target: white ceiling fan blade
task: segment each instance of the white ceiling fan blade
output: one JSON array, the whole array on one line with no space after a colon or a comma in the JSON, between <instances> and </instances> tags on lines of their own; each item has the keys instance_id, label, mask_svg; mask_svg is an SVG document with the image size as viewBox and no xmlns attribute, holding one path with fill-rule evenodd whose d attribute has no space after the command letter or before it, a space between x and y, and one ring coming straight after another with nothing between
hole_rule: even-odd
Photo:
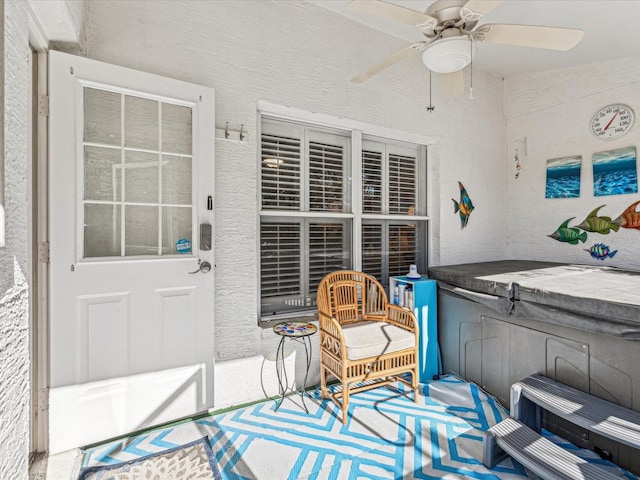
<instances>
[{"instance_id":1,"label":"white ceiling fan blade","mask_svg":"<svg viewBox=\"0 0 640 480\"><path fill-rule=\"evenodd\" d=\"M500 44L539 48L563 51L569 50L579 43L584 34L583 30L566 28L522 25L492 24L484 24L477 30L482 36L482 32L486 32L486 42ZM483 41L481 37L476 39Z\"/></svg>"},{"instance_id":2,"label":"white ceiling fan blade","mask_svg":"<svg viewBox=\"0 0 640 480\"><path fill-rule=\"evenodd\" d=\"M451 98L455 97L464 93L464 82L463 69L454 72L445 74L440 74L444 98Z\"/></svg>"},{"instance_id":3,"label":"white ceiling fan blade","mask_svg":"<svg viewBox=\"0 0 640 480\"><path fill-rule=\"evenodd\" d=\"M398 21L407 24L414 26L429 24L434 26L438 23L437 19L425 14L406 8L402 7L379 0L353 0L346 6L349 10Z\"/></svg>"},{"instance_id":4,"label":"white ceiling fan blade","mask_svg":"<svg viewBox=\"0 0 640 480\"><path fill-rule=\"evenodd\" d=\"M417 52L416 47L422 45L419 43L417 44L410 45L392 55L381 62L360 73L351 79L351 83L360 84L389 67L399 62Z\"/></svg>"},{"instance_id":5,"label":"white ceiling fan blade","mask_svg":"<svg viewBox=\"0 0 640 480\"><path fill-rule=\"evenodd\" d=\"M461 10L466 8L470 10L483 16L489 13L501 4L502 4L504 0L469 0L461 9Z\"/></svg>"}]
</instances>

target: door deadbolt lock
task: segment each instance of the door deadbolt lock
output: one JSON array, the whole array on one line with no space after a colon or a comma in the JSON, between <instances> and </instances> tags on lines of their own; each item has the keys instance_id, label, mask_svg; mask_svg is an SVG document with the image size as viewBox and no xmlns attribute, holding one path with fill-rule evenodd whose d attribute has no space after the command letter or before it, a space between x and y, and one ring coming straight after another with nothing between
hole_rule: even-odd
<instances>
[{"instance_id":1,"label":"door deadbolt lock","mask_svg":"<svg viewBox=\"0 0 640 480\"><path fill-rule=\"evenodd\" d=\"M209 262L205 261L199 263L198 269L192 272L188 272L191 274L196 274L200 272L203 273L208 273L211 269L211 265Z\"/></svg>"}]
</instances>

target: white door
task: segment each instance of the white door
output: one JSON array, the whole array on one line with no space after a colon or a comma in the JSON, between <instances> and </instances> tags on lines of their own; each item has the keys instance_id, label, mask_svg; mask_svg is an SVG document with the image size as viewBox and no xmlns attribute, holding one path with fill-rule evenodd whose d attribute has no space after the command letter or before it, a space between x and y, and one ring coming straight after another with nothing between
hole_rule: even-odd
<instances>
[{"instance_id":1,"label":"white door","mask_svg":"<svg viewBox=\"0 0 640 480\"><path fill-rule=\"evenodd\" d=\"M213 225L214 93L212 89L53 51L50 55L50 343L50 452L55 453L203 411L213 407L213 294L213 271L190 274L206 262L213 266L212 233L200 239L201 224Z\"/></svg>"}]
</instances>

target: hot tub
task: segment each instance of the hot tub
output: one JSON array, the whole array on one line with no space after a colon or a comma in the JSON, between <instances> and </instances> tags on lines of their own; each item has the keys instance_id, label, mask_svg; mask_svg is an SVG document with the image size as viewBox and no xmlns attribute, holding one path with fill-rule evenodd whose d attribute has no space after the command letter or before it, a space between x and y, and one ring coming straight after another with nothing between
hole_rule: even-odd
<instances>
[{"instance_id":1,"label":"hot tub","mask_svg":"<svg viewBox=\"0 0 640 480\"><path fill-rule=\"evenodd\" d=\"M429 269L429 277L438 280L438 333L444 373L452 372L480 385L508 408L510 385L533 373L538 373L640 412L640 273L607 267L509 260L505 261L435 267ZM545 419L546 427L582 447L589 448L596 446L612 453L614 462L637 473L640 469L640 459L634 458L633 450L547 415Z\"/></svg>"}]
</instances>

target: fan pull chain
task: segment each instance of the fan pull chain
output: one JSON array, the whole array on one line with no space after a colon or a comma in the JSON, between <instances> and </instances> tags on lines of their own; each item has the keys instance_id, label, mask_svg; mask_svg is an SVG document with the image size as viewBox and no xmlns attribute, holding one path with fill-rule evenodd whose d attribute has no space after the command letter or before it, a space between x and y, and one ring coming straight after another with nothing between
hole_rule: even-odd
<instances>
[{"instance_id":1,"label":"fan pull chain","mask_svg":"<svg viewBox=\"0 0 640 480\"><path fill-rule=\"evenodd\" d=\"M432 77L432 73L430 69L429 71L429 106L425 109L429 112L433 112L435 108L432 104Z\"/></svg>"},{"instance_id":2,"label":"fan pull chain","mask_svg":"<svg viewBox=\"0 0 640 480\"><path fill-rule=\"evenodd\" d=\"M469 39L470 43L470 82L469 97L470 99L474 99L473 92L473 41L470 35Z\"/></svg>"}]
</instances>

